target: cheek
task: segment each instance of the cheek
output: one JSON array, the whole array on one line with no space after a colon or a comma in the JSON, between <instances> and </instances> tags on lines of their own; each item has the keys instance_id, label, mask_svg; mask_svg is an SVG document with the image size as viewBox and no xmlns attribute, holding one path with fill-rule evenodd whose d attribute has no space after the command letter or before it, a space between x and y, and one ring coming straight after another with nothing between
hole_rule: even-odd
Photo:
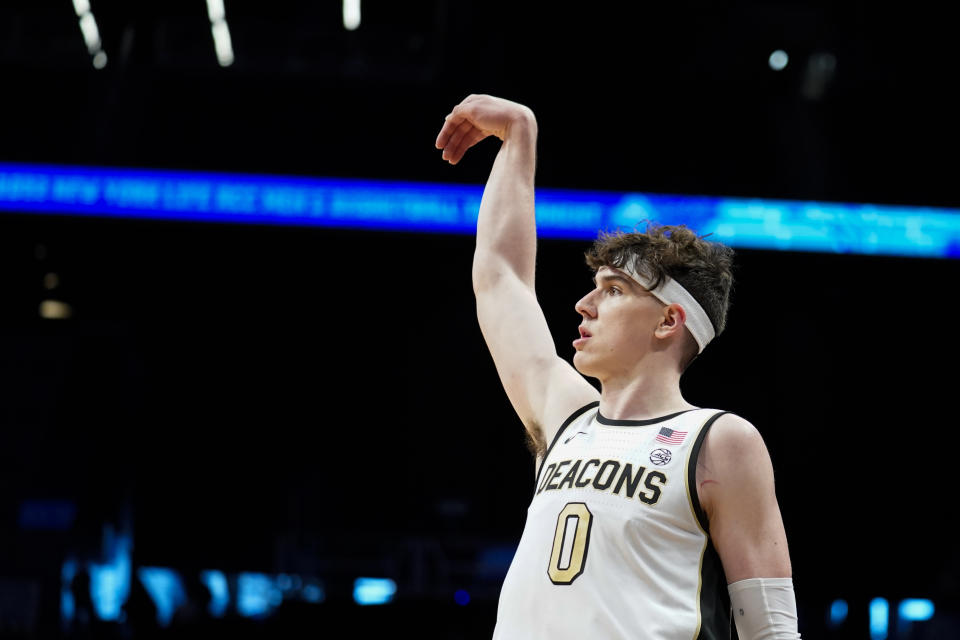
<instances>
[{"instance_id":1,"label":"cheek","mask_svg":"<svg viewBox=\"0 0 960 640\"><path fill-rule=\"evenodd\" d=\"M654 331L658 320L650 315L639 310L632 309L630 313L625 312L617 314L616 321L610 328L609 334L610 340L608 346L629 351L647 346Z\"/></svg>"},{"instance_id":2,"label":"cheek","mask_svg":"<svg viewBox=\"0 0 960 640\"><path fill-rule=\"evenodd\" d=\"M618 336L618 344L621 349L631 352L640 348L647 344L648 340L642 327L635 325L623 327L623 329Z\"/></svg>"},{"instance_id":3,"label":"cheek","mask_svg":"<svg viewBox=\"0 0 960 640\"><path fill-rule=\"evenodd\" d=\"M601 335L601 341L598 346L601 346L603 352L614 353L631 350L638 341L638 332L635 326L622 322L617 322L619 323L606 325Z\"/></svg>"}]
</instances>

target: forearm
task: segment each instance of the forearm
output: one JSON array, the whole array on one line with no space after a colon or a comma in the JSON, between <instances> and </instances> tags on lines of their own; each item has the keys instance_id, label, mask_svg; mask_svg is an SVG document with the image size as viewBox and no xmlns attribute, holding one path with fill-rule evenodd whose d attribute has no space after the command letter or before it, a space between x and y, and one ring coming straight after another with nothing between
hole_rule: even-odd
<instances>
[{"instance_id":1,"label":"forearm","mask_svg":"<svg viewBox=\"0 0 960 640\"><path fill-rule=\"evenodd\" d=\"M729 589L736 627L741 640L799 640L797 608L792 578L751 578L729 584Z\"/></svg>"},{"instance_id":2,"label":"forearm","mask_svg":"<svg viewBox=\"0 0 960 640\"><path fill-rule=\"evenodd\" d=\"M484 190L479 211L473 271L474 290L479 290L490 286L506 275L514 275L533 289L536 252L535 201L534 186L536 155L537 123L531 111L525 109L512 123L496 157Z\"/></svg>"}]
</instances>

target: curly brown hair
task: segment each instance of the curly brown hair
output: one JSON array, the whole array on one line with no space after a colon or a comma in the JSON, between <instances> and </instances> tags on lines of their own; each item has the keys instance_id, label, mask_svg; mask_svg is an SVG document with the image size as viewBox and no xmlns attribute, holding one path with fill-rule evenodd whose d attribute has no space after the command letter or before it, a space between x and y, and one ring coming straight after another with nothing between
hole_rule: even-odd
<instances>
[{"instance_id":1,"label":"curly brown hair","mask_svg":"<svg viewBox=\"0 0 960 640\"><path fill-rule=\"evenodd\" d=\"M733 262L734 252L728 245L706 240L684 225L660 225L649 221L644 232L602 232L585 256L588 265L595 271L604 266L622 268L629 263L637 270L653 280L653 289L660 285L665 275L672 278L685 288L703 308L710 320L717 336L725 329L733 281Z\"/></svg>"}]
</instances>

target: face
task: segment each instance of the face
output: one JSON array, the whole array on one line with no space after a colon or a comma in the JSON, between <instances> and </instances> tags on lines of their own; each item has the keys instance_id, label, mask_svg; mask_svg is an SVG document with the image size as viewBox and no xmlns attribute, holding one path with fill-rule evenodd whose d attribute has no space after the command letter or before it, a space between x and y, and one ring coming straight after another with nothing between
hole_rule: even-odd
<instances>
[{"instance_id":1,"label":"face","mask_svg":"<svg viewBox=\"0 0 960 640\"><path fill-rule=\"evenodd\" d=\"M595 287L576 303L575 309L581 314L580 337L572 343L576 351L573 361L574 365L582 374L604 380L614 376L630 376L643 356L652 348L656 328L662 319L665 305L621 271L612 267L601 267L595 277Z\"/></svg>"}]
</instances>

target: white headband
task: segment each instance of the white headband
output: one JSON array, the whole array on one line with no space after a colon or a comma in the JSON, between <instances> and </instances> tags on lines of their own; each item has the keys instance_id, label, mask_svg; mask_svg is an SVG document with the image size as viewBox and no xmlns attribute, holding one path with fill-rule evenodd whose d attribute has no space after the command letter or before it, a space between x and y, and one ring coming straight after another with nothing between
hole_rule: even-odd
<instances>
[{"instance_id":1,"label":"white headband","mask_svg":"<svg viewBox=\"0 0 960 640\"><path fill-rule=\"evenodd\" d=\"M711 322L705 311L692 295L681 285L675 280L665 275L660 285L656 288L650 288L654 280L645 276L634 269L632 265L626 265L620 269L663 303L668 305L676 303L683 307L686 314L685 326L693 336L699 347L698 353L702 352L705 347L715 336L715 331Z\"/></svg>"}]
</instances>

